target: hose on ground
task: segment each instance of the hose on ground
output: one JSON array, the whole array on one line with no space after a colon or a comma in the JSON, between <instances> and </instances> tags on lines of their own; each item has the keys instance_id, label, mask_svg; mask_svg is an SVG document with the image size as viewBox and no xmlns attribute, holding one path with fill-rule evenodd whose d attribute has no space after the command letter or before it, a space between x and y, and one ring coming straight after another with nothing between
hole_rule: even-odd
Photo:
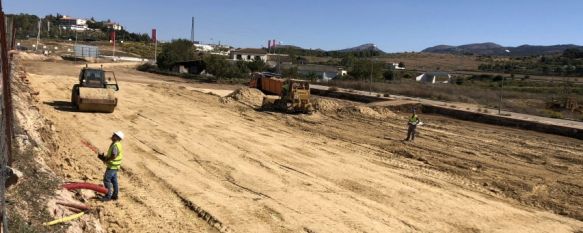
<instances>
[{"instance_id":1,"label":"hose on ground","mask_svg":"<svg viewBox=\"0 0 583 233\"><path fill-rule=\"evenodd\" d=\"M68 207L70 207L81 210L85 211L89 209L90 208L86 205L80 203L68 202L61 201L57 201L56 204Z\"/></svg>"},{"instance_id":2,"label":"hose on ground","mask_svg":"<svg viewBox=\"0 0 583 233\"><path fill-rule=\"evenodd\" d=\"M67 183L69 184L64 184L63 187L64 188L68 190L87 189L104 194L107 194L108 190L103 186L95 184L87 183Z\"/></svg>"},{"instance_id":3,"label":"hose on ground","mask_svg":"<svg viewBox=\"0 0 583 233\"><path fill-rule=\"evenodd\" d=\"M74 213L79 213L84 211L82 210L71 207L69 207L65 206L65 208Z\"/></svg>"},{"instance_id":4,"label":"hose on ground","mask_svg":"<svg viewBox=\"0 0 583 233\"><path fill-rule=\"evenodd\" d=\"M60 219L54 220L50 222L43 223L43 225L50 226L57 224L66 222L77 219L84 215L86 213L82 212L80 213L71 215Z\"/></svg>"}]
</instances>

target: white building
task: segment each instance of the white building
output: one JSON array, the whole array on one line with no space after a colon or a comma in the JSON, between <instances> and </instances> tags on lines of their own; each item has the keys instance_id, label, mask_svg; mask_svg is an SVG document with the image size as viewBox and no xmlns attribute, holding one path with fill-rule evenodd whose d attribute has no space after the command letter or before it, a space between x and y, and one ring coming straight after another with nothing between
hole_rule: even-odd
<instances>
[{"instance_id":1,"label":"white building","mask_svg":"<svg viewBox=\"0 0 583 233\"><path fill-rule=\"evenodd\" d=\"M72 30L83 31L88 30L87 21L88 20L75 18L64 16L59 20L59 26L66 30Z\"/></svg>"},{"instance_id":2,"label":"white building","mask_svg":"<svg viewBox=\"0 0 583 233\"><path fill-rule=\"evenodd\" d=\"M196 50L199 51L206 52L210 52L214 50L214 47L210 45L204 44L193 44Z\"/></svg>"},{"instance_id":3,"label":"white building","mask_svg":"<svg viewBox=\"0 0 583 233\"><path fill-rule=\"evenodd\" d=\"M249 61L249 62L258 60L262 60L263 62L267 62L268 58L267 53L267 51L260 49L246 48L248 49L242 49L234 51L231 52L231 56L232 60L239 61Z\"/></svg>"},{"instance_id":4,"label":"white building","mask_svg":"<svg viewBox=\"0 0 583 233\"><path fill-rule=\"evenodd\" d=\"M106 26L107 28L112 29L116 31L119 31L123 29L123 26L117 23L107 23Z\"/></svg>"},{"instance_id":5,"label":"white building","mask_svg":"<svg viewBox=\"0 0 583 233\"><path fill-rule=\"evenodd\" d=\"M445 72L426 72L416 77L416 81L421 82L434 84L437 83L449 83L451 79L451 75L449 73Z\"/></svg>"},{"instance_id":6,"label":"white building","mask_svg":"<svg viewBox=\"0 0 583 233\"><path fill-rule=\"evenodd\" d=\"M405 70L405 69L404 65L403 67L399 66L399 63L392 63L393 68L396 70Z\"/></svg>"}]
</instances>

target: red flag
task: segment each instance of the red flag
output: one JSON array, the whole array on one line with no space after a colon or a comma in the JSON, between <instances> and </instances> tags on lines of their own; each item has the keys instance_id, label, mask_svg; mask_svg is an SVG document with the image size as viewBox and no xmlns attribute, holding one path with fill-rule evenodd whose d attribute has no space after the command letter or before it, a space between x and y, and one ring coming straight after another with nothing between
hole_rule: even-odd
<instances>
[{"instance_id":1,"label":"red flag","mask_svg":"<svg viewBox=\"0 0 583 233\"><path fill-rule=\"evenodd\" d=\"M111 31L110 35L110 39L115 45L116 33L115 31Z\"/></svg>"},{"instance_id":2,"label":"red flag","mask_svg":"<svg viewBox=\"0 0 583 233\"><path fill-rule=\"evenodd\" d=\"M152 29L152 31L151 35L152 33L151 37L153 42L156 42L157 40L156 29Z\"/></svg>"}]
</instances>

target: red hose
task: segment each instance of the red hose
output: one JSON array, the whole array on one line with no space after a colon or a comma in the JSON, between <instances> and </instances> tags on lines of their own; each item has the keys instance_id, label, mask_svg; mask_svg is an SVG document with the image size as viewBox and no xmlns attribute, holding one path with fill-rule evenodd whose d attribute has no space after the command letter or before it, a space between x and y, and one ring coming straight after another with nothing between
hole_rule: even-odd
<instances>
[{"instance_id":1,"label":"red hose","mask_svg":"<svg viewBox=\"0 0 583 233\"><path fill-rule=\"evenodd\" d=\"M75 213L79 213L84 212L82 210L71 207L66 207L68 206L64 207L71 211Z\"/></svg>"},{"instance_id":2,"label":"red hose","mask_svg":"<svg viewBox=\"0 0 583 233\"><path fill-rule=\"evenodd\" d=\"M89 209L90 208L86 205L80 203L68 202L61 201L57 201L56 204L64 206L69 207L80 210L85 211Z\"/></svg>"},{"instance_id":3,"label":"red hose","mask_svg":"<svg viewBox=\"0 0 583 233\"><path fill-rule=\"evenodd\" d=\"M68 190L87 189L104 194L107 194L108 190L104 186L95 184L87 183L67 183L69 184L64 184L63 187L64 188Z\"/></svg>"}]
</instances>

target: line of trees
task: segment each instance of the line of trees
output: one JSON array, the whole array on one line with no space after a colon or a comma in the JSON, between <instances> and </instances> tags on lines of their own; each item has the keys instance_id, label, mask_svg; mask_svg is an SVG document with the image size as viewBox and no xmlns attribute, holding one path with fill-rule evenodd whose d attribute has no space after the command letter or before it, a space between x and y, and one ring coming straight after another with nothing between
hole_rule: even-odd
<instances>
[{"instance_id":1,"label":"line of trees","mask_svg":"<svg viewBox=\"0 0 583 233\"><path fill-rule=\"evenodd\" d=\"M516 73L532 75L543 75L566 76L583 76L583 50L579 49L567 49L561 55L547 56L517 57L507 61L490 60L478 66L479 70L491 72L512 73Z\"/></svg>"},{"instance_id":2,"label":"line of trees","mask_svg":"<svg viewBox=\"0 0 583 233\"><path fill-rule=\"evenodd\" d=\"M266 65L262 60L258 60L251 62L246 62L242 61L234 62L228 61L226 56L198 53L192 44L191 41L183 39L178 39L161 45L161 52L158 56L157 63L159 69L165 71L170 71L175 63L179 62L197 60L202 60L205 64L206 72L213 75L219 79L236 79L247 78L250 73L259 71L263 71L267 69Z\"/></svg>"},{"instance_id":3,"label":"line of trees","mask_svg":"<svg viewBox=\"0 0 583 233\"><path fill-rule=\"evenodd\" d=\"M52 15L48 15L42 18L36 15L28 14L8 14L7 17L13 20L16 31L16 37L19 39L36 38L38 31L38 22L41 21L41 38L46 39L71 39L75 38L75 31L69 30L65 30L60 26L60 20L64 16L60 14ZM107 24L111 22L111 20L104 20L100 21L96 20L93 17L87 21L89 31L78 32L78 40L97 41L109 40L109 33L112 29L107 28ZM150 36L146 33L137 33L129 32L124 29L115 32L118 39L127 41L146 42L151 41Z\"/></svg>"},{"instance_id":4,"label":"line of trees","mask_svg":"<svg viewBox=\"0 0 583 233\"><path fill-rule=\"evenodd\" d=\"M289 54L291 56L289 57L305 56L328 57L339 58L343 58L348 56L364 58L362 57L372 57L382 55L382 53L378 51L368 50L351 52L329 51L319 50L303 49L298 47L288 46L286 47L275 48L275 53L285 54Z\"/></svg>"}]
</instances>

